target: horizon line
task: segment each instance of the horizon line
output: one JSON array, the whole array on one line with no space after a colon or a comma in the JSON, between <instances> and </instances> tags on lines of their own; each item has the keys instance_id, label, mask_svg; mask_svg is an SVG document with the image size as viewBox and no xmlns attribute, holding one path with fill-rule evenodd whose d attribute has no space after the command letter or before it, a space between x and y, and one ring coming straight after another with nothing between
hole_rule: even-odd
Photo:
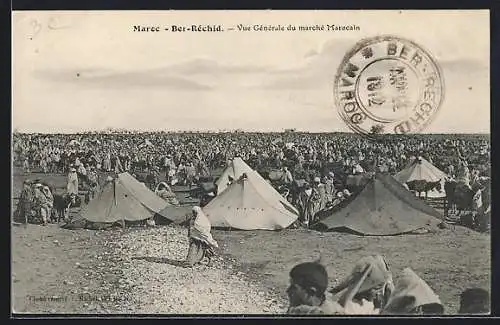
<instances>
[{"instance_id":1,"label":"horizon line","mask_svg":"<svg viewBox=\"0 0 500 325\"><path fill-rule=\"evenodd\" d=\"M164 133L171 134L194 133L198 134L211 133L254 133L263 134L268 133L272 134L277 133L279 134L284 133L292 133L333 134L353 134L362 135L358 133L350 131L323 131L319 130L315 131L307 130L299 130L295 128L285 128L281 130L275 130L271 131L259 130L229 129L211 130L163 130L137 130L121 128L107 128L109 129L72 131L66 132L62 131L54 132L26 131L20 131L12 130L11 134L32 134L55 135L72 135L104 133L134 133L138 134L151 133ZM491 132L434 132L403 134L395 134L391 133L381 134L382 135L491 135Z\"/></svg>"}]
</instances>

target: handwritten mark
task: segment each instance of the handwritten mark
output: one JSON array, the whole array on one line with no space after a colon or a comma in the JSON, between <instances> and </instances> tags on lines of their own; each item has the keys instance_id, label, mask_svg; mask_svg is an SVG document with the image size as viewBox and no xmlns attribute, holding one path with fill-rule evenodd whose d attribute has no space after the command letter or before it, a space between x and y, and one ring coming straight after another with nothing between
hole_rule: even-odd
<instances>
[{"instance_id":1,"label":"handwritten mark","mask_svg":"<svg viewBox=\"0 0 500 325\"><path fill-rule=\"evenodd\" d=\"M30 40L31 40L38 35L42 28L42 24L39 23L38 20L34 19L32 21L31 19L32 32L33 32L31 38L30 36Z\"/></svg>"},{"instance_id":2,"label":"handwritten mark","mask_svg":"<svg viewBox=\"0 0 500 325\"><path fill-rule=\"evenodd\" d=\"M66 29L70 27L69 25L62 25L58 24L57 19L53 17L52 16L49 20L48 24L48 28L52 30L55 30Z\"/></svg>"}]
</instances>

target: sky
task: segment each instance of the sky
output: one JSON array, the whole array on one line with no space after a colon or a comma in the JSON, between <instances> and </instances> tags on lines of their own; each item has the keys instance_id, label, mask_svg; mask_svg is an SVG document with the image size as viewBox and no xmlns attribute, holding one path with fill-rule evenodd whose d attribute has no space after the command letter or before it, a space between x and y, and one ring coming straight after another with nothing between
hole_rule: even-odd
<instances>
[{"instance_id":1,"label":"sky","mask_svg":"<svg viewBox=\"0 0 500 325\"><path fill-rule=\"evenodd\" d=\"M430 52L442 69L445 85L445 99L438 114L425 131L431 133L489 133L490 126L489 35L489 14L488 10L450 11L419 11L117 11L35 12L25 11L13 13L13 88L12 127L23 132L73 132L111 128L164 131L237 129L265 131L278 131L288 128L315 132L350 131L338 116L333 97L333 78L344 56L360 39L383 34L397 35L412 40ZM316 24L359 25L360 31L243 32L226 29L240 25L312 25ZM194 24L220 24L227 30L220 33L177 32L141 33L133 32L133 25L168 27Z\"/></svg>"}]
</instances>

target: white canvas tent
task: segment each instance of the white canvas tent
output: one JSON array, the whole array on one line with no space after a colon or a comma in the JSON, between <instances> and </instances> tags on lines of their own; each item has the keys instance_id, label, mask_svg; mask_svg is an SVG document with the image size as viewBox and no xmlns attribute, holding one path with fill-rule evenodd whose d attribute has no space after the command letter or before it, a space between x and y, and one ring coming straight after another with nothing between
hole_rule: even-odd
<instances>
[{"instance_id":1,"label":"white canvas tent","mask_svg":"<svg viewBox=\"0 0 500 325\"><path fill-rule=\"evenodd\" d=\"M249 173L253 171L240 157L235 157L231 162L227 168L225 169L220 177L215 183L217 187L217 195L221 194L227 187L230 182L230 179L236 180L240 178L243 173Z\"/></svg>"},{"instance_id":2,"label":"white canvas tent","mask_svg":"<svg viewBox=\"0 0 500 325\"><path fill-rule=\"evenodd\" d=\"M448 175L433 165L428 161L424 158L420 157L416 157L402 170L393 177L402 184L417 180L423 180L428 182L432 182L441 181L441 191L433 190L428 192L428 198L441 198L446 196L444 189L445 178L448 178Z\"/></svg>"},{"instance_id":3,"label":"white canvas tent","mask_svg":"<svg viewBox=\"0 0 500 325\"><path fill-rule=\"evenodd\" d=\"M211 201L203 210L214 227L229 228L234 228L244 230L276 230L285 229L298 219L299 212L284 198L264 179L255 171L250 170L243 173L247 176L236 179Z\"/></svg>"}]
</instances>

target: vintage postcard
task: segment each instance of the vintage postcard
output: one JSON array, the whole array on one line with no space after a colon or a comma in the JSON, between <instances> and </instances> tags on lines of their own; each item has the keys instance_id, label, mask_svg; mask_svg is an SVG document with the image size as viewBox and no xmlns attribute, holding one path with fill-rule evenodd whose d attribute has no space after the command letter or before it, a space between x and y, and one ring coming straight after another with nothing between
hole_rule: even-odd
<instances>
[{"instance_id":1,"label":"vintage postcard","mask_svg":"<svg viewBox=\"0 0 500 325\"><path fill-rule=\"evenodd\" d=\"M490 185L490 34L488 10L192 11L13 11L12 200L12 314L136 314L321 315L465 315L490 313Z\"/></svg>"}]
</instances>

